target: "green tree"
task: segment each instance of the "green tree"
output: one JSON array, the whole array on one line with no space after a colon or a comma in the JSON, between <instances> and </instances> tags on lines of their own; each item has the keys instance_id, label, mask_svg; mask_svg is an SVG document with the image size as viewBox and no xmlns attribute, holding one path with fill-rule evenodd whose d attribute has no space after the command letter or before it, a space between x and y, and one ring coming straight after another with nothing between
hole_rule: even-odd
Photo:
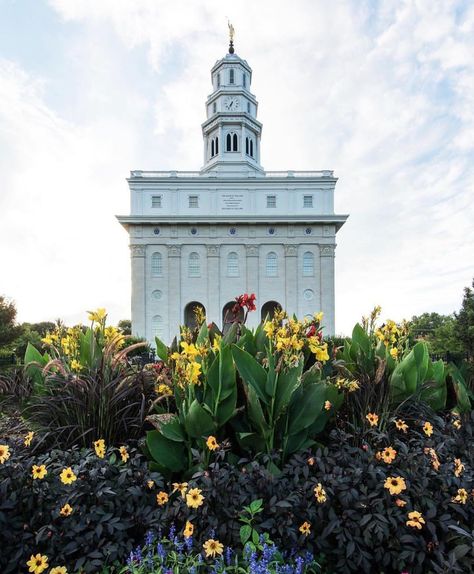
<instances>
[{"instance_id":1,"label":"green tree","mask_svg":"<svg viewBox=\"0 0 474 574\"><path fill-rule=\"evenodd\" d=\"M17 309L14 302L0 295L0 348L10 348L11 345L21 333L21 327L16 322Z\"/></svg>"},{"instance_id":2,"label":"green tree","mask_svg":"<svg viewBox=\"0 0 474 574\"><path fill-rule=\"evenodd\" d=\"M125 319L119 321L117 327L122 330L123 334L126 335L131 335L131 320Z\"/></svg>"},{"instance_id":3,"label":"green tree","mask_svg":"<svg viewBox=\"0 0 474 574\"><path fill-rule=\"evenodd\" d=\"M34 323L28 323L26 322L21 324L22 333L19 336L14 342L14 347L16 356L23 359L28 343L30 343L42 352L47 350L43 345L41 339L45 336L47 332L53 332L56 326L54 322L46 322Z\"/></svg>"},{"instance_id":4,"label":"green tree","mask_svg":"<svg viewBox=\"0 0 474 574\"><path fill-rule=\"evenodd\" d=\"M455 313L456 323L456 336L467 355L470 361L474 360L474 278L472 284L472 288L468 287L464 288L464 295L460 311Z\"/></svg>"},{"instance_id":5,"label":"green tree","mask_svg":"<svg viewBox=\"0 0 474 574\"><path fill-rule=\"evenodd\" d=\"M427 343L431 354L443 357L450 356L456 356L462 354L463 349L456 335L456 320L454 315L442 315L435 312L425 313L419 316L413 316L409 323L409 332L412 345L417 341L422 340Z\"/></svg>"}]
</instances>

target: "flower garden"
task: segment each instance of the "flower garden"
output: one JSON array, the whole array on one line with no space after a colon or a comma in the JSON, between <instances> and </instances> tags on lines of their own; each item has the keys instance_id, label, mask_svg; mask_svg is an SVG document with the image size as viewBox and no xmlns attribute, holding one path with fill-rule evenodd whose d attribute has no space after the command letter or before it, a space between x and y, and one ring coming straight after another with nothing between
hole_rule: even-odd
<instances>
[{"instance_id":1,"label":"flower garden","mask_svg":"<svg viewBox=\"0 0 474 574\"><path fill-rule=\"evenodd\" d=\"M157 361L144 365L132 358L146 343L129 343L119 329L107 325L103 308L89 314L89 327L59 328L44 337L45 353L28 345L23 368L0 373L0 396L4 410L15 414L11 429L0 441L0 570L3 574L29 572L34 574L99 573L103 574L186 573L376 573L473 572L474 559L474 397L462 370L441 360L433 360L425 342L413 342L406 324L379 320L379 307L354 327L351 338L324 338L322 313L300 321L280 310L252 331L245 326L247 314L255 309L255 296L245 294L237 298L222 331L196 309L196 329L183 328L170 347L156 339Z\"/></svg>"}]
</instances>

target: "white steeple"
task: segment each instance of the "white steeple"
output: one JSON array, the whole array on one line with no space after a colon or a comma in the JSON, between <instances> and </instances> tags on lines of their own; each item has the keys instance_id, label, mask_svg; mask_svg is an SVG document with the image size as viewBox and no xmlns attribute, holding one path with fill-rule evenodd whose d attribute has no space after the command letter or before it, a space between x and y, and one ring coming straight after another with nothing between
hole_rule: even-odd
<instances>
[{"instance_id":1,"label":"white steeple","mask_svg":"<svg viewBox=\"0 0 474 574\"><path fill-rule=\"evenodd\" d=\"M256 98L250 91L252 75L252 70L247 62L234 53L232 28L229 51L224 58L216 62L211 71L212 86L214 91L208 96L206 104L207 119L202 125L204 144L204 165L200 172L220 171L247 171L252 170L263 174L263 169L260 163L260 145L262 124L256 120L258 104Z\"/></svg>"}]
</instances>

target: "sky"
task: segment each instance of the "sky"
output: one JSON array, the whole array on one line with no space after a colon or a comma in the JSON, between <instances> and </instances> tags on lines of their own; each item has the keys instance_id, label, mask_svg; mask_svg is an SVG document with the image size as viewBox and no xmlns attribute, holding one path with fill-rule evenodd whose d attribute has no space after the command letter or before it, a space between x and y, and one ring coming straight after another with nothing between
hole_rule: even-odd
<instances>
[{"instance_id":1,"label":"sky","mask_svg":"<svg viewBox=\"0 0 474 574\"><path fill-rule=\"evenodd\" d=\"M474 5L470 0L232 0L0 0L0 294L15 300L19 322L62 319L68 324L86 321L86 310L106 307L111 324L130 316L130 267L128 236L114 216L130 212L127 180L130 170L197 170L201 168L204 103L211 89L210 69L227 51L227 17L234 24L236 53L248 61L253 70L252 90L259 102L259 119L263 124L261 162L266 170L334 170L336 177L335 212L351 215L336 237L336 332L350 334L353 325L376 305L382 305L382 317L399 320L426 312L452 313L461 307L463 288L471 284L474 273Z\"/></svg>"}]
</instances>

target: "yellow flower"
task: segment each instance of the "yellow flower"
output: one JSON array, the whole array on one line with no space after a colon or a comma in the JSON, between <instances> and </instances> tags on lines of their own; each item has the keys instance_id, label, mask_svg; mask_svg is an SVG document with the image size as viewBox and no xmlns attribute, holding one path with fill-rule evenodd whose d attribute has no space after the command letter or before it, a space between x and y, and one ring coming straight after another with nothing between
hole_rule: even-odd
<instances>
[{"instance_id":1,"label":"yellow flower","mask_svg":"<svg viewBox=\"0 0 474 574\"><path fill-rule=\"evenodd\" d=\"M185 525L185 528L183 532L183 536L186 538L188 538L192 536L194 531L194 527L192 523L189 521L187 521Z\"/></svg>"},{"instance_id":2,"label":"yellow flower","mask_svg":"<svg viewBox=\"0 0 474 574\"><path fill-rule=\"evenodd\" d=\"M312 337L308 340L309 342L309 346L310 350L315 356L317 360L321 362L325 362L329 360L329 356L327 350L328 350L327 343L320 343L317 337ZM317 343L312 342L312 339L316 339Z\"/></svg>"},{"instance_id":3,"label":"yellow flower","mask_svg":"<svg viewBox=\"0 0 474 574\"><path fill-rule=\"evenodd\" d=\"M104 439L99 439L93 443L94 447L96 453L99 458L104 458L106 453L106 448Z\"/></svg>"},{"instance_id":4,"label":"yellow flower","mask_svg":"<svg viewBox=\"0 0 474 574\"><path fill-rule=\"evenodd\" d=\"M328 400L326 400L324 406L325 410L329 411L332 407L332 405L330 401Z\"/></svg>"},{"instance_id":5,"label":"yellow flower","mask_svg":"<svg viewBox=\"0 0 474 574\"><path fill-rule=\"evenodd\" d=\"M156 496L157 503L161 506L167 503L169 499L168 494L162 491L160 491Z\"/></svg>"},{"instance_id":6,"label":"yellow flower","mask_svg":"<svg viewBox=\"0 0 474 574\"><path fill-rule=\"evenodd\" d=\"M199 376L201 373L201 364L200 364L196 362L192 362L187 365L186 366L185 372L186 376L187 379L190 384L199 384Z\"/></svg>"},{"instance_id":7,"label":"yellow flower","mask_svg":"<svg viewBox=\"0 0 474 574\"><path fill-rule=\"evenodd\" d=\"M64 566L59 566L57 567L52 568L49 574L68 574L67 568Z\"/></svg>"},{"instance_id":8,"label":"yellow flower","mask_svg":"<svg viewBox=\"0 0 474 574\"><path fill-rule=\"evenodd\" d=\"M147 482L147 486L150 490L151 489L153 488L155 483L154 482L153 480L148 480Z\"/></svg>"},{"instance_id":9,"label":"yellow flower","mask_svg":"<svg viewBox=\"0 0 474 574\"><path fill-rule=\"evenodd\" d=\"M395 504L399 507L404 507L407 503L407 502L399 498L398 497L395 501Z\"/></svg>"},{"instance_id":10,"label":"yellow flower","mask_svg":"<svg viewBox=\"0 0 474 574\"><path fill-rule=\"evenodd\" d=\"M324 503L327 499L326 493L321 483L318 483L314 489L314 492L317 502L321 504Z\"/></svg>"},{"instance_id":11,"label":"yellow flower","mask_svg":"<svg viewBox=\"0 0 474 574\"><path fill-rule=\"evenodd\" d=\"M42 479L47 475L47 471L45 465L39 465L41 466L33 465L32 468L32 475L33 479Z\"/></svg>"},{"instance_id":12,"label":"yellow flower","mask_svg":"<svg viewBox=\"0 0 474 574\"><path fill-rule=\"evenodd\" d=\"M105 309L103 308L99 308L95 311L88 311L89 314L88 317L89 320L95 322L100 322L106 318L107 314Z\"/></svg>"},{"instance_id":13,"label":"yellow flower","mask_svg":"<svg viewBox=\"0 0 474 574\"><path fill-rule=\"evenodd\" d=\"M392 347L389 352L392 358L395 359L398 357L398 350L396 347Z\"/></svg>"},{"instance_id":14,"label":"yellow flower","mask_svg":"<svg viewBox=\"0 0 474 574\"><path fill-rule=\"evenodd\" d=\"M70 364L71 370L77 372L81 371L83 367L80 362L75 359L73 359Z\"/></svg>"},{"instance_id":15,"label":"yellow flower","mask_svg":"<svg viewBox=\"0 0 474 574\"><path fill-rule=\"evenodd\" d=\"M35 574L40 574L45 571L48 567L48 557L44 555L39 554L35 555L31 555L30 560L26 563L29 568L28 572Z\"/></svg>"},{"instance_id":16,"label":"yellow flower","mask_svg":"<svg viewBox=\"0 0 474 574\"><path fill-rule=\"evenodd\" d=\"M120 454L123 462L126 463L130 456L127 450L126 446L121 446L119 449Z\"/></svg>"},{"instance_id":17,"label":"yellow flower","mask_svg":"<svg viewBox=\"0 0 474 574\"><path fill-rule=\"evenodd\" d=\"M162 383L155 388L156 393L160 395L166 396L170 396L174 393L173 392L170 386L166 384Z\"/></svg>"},{"instance_id":18,"label":"yellow flower","mask_svg":"<svg viewBox=\"0 0 474 574\"><path fill-rule=\"evenodd\" d=\"M264 324L263 329L269 339L270 339L273 337L275 329L275 325L270 321L266 321Z\"/></svg>"},{"instance_id":19,"label":"yellow flower","mask_svg":"<svg viewBox=\"0 0 474 574\"><path fill-rule=\"evenodd\" d=\"M457 494L456 496L452 498L452 502L464 504L466 504L466 503L468 499L468 493L464 488L460 488L459 490L458 488Z\"/></svg>"},{"instance_id":20,"label":"yellow flower","mask_svg":"<svg viewBox=\"0 0 474 574\"><path fill-rule=\"evenodd\" d=\"M201 493L201 490L197 488L192 488L194 489L190 489L186 495L186 505L192 508L197 508L203 504L203 502L204 498Z\"/></svg>"},{"instance_id":21,"label":"yellow flower","mask_svg":"<svg viewBox=\"0 0 474 574\"><path fill-rule=\"evenodd\" d=\"M347 388L349 392L354 392L360 389L359 385L357 381L351 381L347 384Z\"/></svg>"},{"instance_id":22,"label":"yellow flower","mask_svg":"<svg viewBox=\"0 0 474 574\"><path fill-rule=\"evenodd\" d=\"M41 338L41 342L47 345L52 345L53 343L53 339L50 333L48 331L45 336L46 337Z\"/></svg>"},{"instance_id":23,"label":"yellow flower","mask_svg":"<svg viewBox=\"0 0 474 574\"><path fill-rule=\"evenodd\" d=\"M388 477L385 482L384 485L385 488L388 489L391 495L398 495L407 488L404 478L396 476L398 477Z\"/></svg>"},{"instance_id":24,"label":"yellow flower","mask_svg":"<svg viewBox=\"0 0 474 574\"><path fill-rule=\"evenodd\" d=\"M219 448L219 444L217 442L215 437L213 436L209 436L207 439L206 444L209 450L213 451L218 449Z\"/></svg>"},{"instance_id":25,"label":"yellow flower","mask_svg":"<svg viewBox=\"0 0 474 574\"><path fill-rule=\"evenodd\" d=\"M315 460L314 457L311 457L307 459L307 461L308 465L313 466L315 464Z\"/></svg>"},{"instance_id":26,"label":"yellow flower","mask_svg":"<svg viewBox=\"0 0 474 574\"><path fill-rule=\"evenodd\" d=\"M409 519L406 523L406 525L421 530L422 528L425 523L425 521L421 513L417 511L413 511L413 512L408 513L408 519Z\"/></svg>"},{"instance_id":27,"label":"yellow flower","mask_svg":"<svg viewBox=\"0 0 474 574\"><path fill-rule=\"evenodd\" d=\"M372 426L376 426L378 423L379 417L377 414L373 413L368 413L365 418L367 419L371 427Z\"/></svg>"},{"instance_id":28,"label":"yellow flower","mask_svg":"<svg viewBox=\"0 0 474 574\"><path fill-rule=\"evenodd\" d=\"M424 433L429 437L433 434L433 427L430 422L428 422L428 421L424 423L423 428Z\"/></svg>"},{"instance_id":29,"label":"yellow flower","mask_svg":"<svg viewBox=\"0 0 474 574\"><path fill-rule=\"evenodd\" d=\"M28 447L31 445L32 440L34 436L34 432L32 431L31 431L27 433L24 439L24 445Z\"/></svg>"},{"instance_id":30,"label":"yellow flower","mask_svg":"<svg viewBox=\"0 0 474 574\"><path fill-rule=\"evenodd\" d=\"M408 426L403 419L399 419L395 421L395 425L397 429L402 431L405 433L406 433L408 429Z\"/></svg>"},{"instance_id":31,"label":"yellow flower","mask_svg":"<svg viewBox=\"0 0 474 574\"><path fill-rule=\"evenodd\" d=\"M306 536L308 536L310 533L311 525L309 522L305 521L306 522L303 522L299 528L299 531Z\"/></svg>"},{"instance_id":32,"label":"yellow flower","mask_svg":"<svg viewBox=\"0 0 474 574\"><path fill-rule=\"evenodd\" d=\"M456 429L460 429L462 425L460 420L458 419L457 419L453 421L453 425Z\"/></svg>"},{"instance_id":33,"label":"yellow flower","mask_svg":"<svg viewBox=\"0 0 474 574\"><path fill-rule=\"evenodd\" d=\"M461 461L460 459L456 458L454 460L454 473L456 477L459 477L462 473L464 470L464 466Z\"/></svg>"},{"instance_id":34,"label":"yellow flower","mask_svg":"<svg viewBox=\"0 0 474 574\"><path fill-rule=\"evenodd\" d=\"M10 457L11 455L10 450L8 445L0 444L0 464L4 464Z\"/></svg>"},{"instance_id":35,"label":"yellow flower","mask_svg":"<svg viewBox=\"0 0 474 574\"><path fill-rule=\"evenodd\" d=\"M185 497L188 486L188 483L186 482L182 482L184 483L174 483L172 484L173 488L173 493L177 491L179 491L183 499Z\"/></svg>"},{"instance_id":36,"label":"yellow flower","mask_svg":"<svg viewBox=\"0 0 474 574\"><path fill-rule=\"evenodd\" d=\"M67 485L72 484L75 480L76 482L77 478L73 471L71 467L68 467L63 469L60 475L60 479L63 484Z\"/></svg>"},{"instance_id":37,"label":"yellow flower","mask_svg":"<svg viewBox=\"0 0 474 574\"><path fill-rule=\"evenodd\" d=\"M182 352L188 357L193 358L199 355L199 351L195 346L194 344L188 344L187 342L183 341L180 344L183 350Z\"/></svg>"},{"instance_id":38,"label":"yellow flower","mask_svg":"<svg viewBox=\"0 0 474 574\"><path fill-rule=\"evenodd\" d=\"M391 447L387 447L384 449L379 453L380 455L379 459L383 460L386 464L390 464L395 460L397 453L397 451Z\"/></svg>"},{"instance_id":39,"label":"yellow flower","mask_svg":"<svg viewBox=\"0 0 474 574\"><path fill-rule=\"evenodd\" d=\"M216 353L220 350L220 345L222 337L217 334L216 334L213 341L212 346L213 351Z\"/></svg>"},{"instance_id":40,"label":"yellow flower","mask_svg":"<svg viewBox=\"0 0 474 574\"><path fill-rule=\"evenodd\" d=\"M321 324L321 323L323 319L324 314L321 310L319 313L315 313L314 316L315 321L316 321Z\"/></svg>"},{"instance_id":41,"label":"yellow flower","mask_svg":"<svg viewBox=\"0 0 474 574\"><path fill-rule=\"evenodd\" d=\"M61 508L60 513L61 516L68 516L73 513L73 508L67 503Z\"/></svg>"},{"instance_id":42,"label":"yellow flower","mask_svg":"<svg viewBox=\"0 0 474 574\"><path fill-rule=\"evenodd\" d=\"M219 541L211 539L209 539L203 544L203 548L205 552L206 557L214 557L217 555L221 555L223 552L223 545Z\"/></svg>"}]
</instances>

